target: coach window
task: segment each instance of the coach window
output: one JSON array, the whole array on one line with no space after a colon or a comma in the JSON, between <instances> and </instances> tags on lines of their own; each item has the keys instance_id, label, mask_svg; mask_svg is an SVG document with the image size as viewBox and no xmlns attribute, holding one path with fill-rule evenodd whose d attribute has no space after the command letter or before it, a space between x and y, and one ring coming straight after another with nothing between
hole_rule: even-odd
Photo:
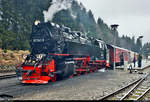
<instances>
[{"instance_id":1,"label":"coach window","mask_svg":"<svg viewBox=\"0 0 150 102\"><path fill-rule=\"evenodd\" d=\"M122 53L120 51L117 51L117 56L118 56Z\"/></svg>"}]
</instances>

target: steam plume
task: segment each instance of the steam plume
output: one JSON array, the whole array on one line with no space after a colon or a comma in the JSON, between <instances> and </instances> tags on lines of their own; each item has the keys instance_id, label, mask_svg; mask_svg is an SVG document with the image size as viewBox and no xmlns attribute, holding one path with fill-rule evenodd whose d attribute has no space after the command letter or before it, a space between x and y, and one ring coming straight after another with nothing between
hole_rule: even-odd
<instances>
[{"instance_id":1,"label":"steam plume","mask_svg":"<svg viewBox=\"0 0 150 102\"><path fill-rule=\"evenodd\" d=\"M54 15L58 12L64 9L65 10L71 8L72 2L74 0L53 0L52 3L53 4L49 7L48 11L43 11L45 22L50 21L52 20Z\"/></svg>"}]
</instances>

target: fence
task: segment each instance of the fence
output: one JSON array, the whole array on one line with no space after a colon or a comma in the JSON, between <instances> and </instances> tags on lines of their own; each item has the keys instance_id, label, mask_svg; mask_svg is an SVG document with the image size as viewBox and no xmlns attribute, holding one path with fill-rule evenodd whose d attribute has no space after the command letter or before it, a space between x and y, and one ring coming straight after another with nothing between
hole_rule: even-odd
<instances>
[{"instance_id":1,"label":"fence","mask_svg":"<svg viewBox=\"0 0 150 102\"><path fill-rule=\"evenodd\" d=\"M6 73L11 72L15 72L16 68L16 66L0 66L0 73Z\"/></svg>"}]
</instances>

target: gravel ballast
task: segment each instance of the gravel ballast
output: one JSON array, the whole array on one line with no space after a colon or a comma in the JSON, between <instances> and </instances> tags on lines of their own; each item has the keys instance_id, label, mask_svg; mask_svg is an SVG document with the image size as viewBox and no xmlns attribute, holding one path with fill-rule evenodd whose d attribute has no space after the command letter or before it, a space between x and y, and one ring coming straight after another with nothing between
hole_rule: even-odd
<instances>
[{"instance_id":1,"label":"gravel ballast","mask_svg":"<svg viewBox=\"0 0 150 102\"><path fill-rule=\"evenodd\" d=\"M47 87L42 89L43 85L38 88L37 89L35 92L31 92L31 94L27 94L23 96L15 98L15 99L20 100L96 100L101 98L113 92L119 88L121 88L124 86L125 86L135 80L145 75L145 73L143 74L136 74L138 73L129 74L129 71L124 71L118 70L112 71L114 70L107 70L104 72L91 73L87 75L83 75L79 77L73 77L72 79L68 79L60 81L54 82L56 83L51 83L51 82L43 86L47 86Z\"/></svg>"}]
</instances>

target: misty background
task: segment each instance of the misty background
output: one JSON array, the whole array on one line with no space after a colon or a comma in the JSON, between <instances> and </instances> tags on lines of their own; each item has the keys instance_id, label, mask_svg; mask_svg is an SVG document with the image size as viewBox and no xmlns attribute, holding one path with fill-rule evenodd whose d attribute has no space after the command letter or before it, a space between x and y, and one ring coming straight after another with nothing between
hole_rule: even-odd
<instances>
[{"instance_id":1,"label":"misty background","mask_svg":"<svg viewBox=\"0 0 150 102\"><path fill-rule=\"evenodd\" d=\"M143 40L143 44L147 42L149 42L150 36L150 1L148 0L77 0L81 2L82 2L84 6L88 9L91 9L94 15L95 19L98 19L98 17L101 17L108 25L115 24L113 23L121 25L118 27L119 35L119 36L123 35L134 36L137 38L139 35L143 35L144 36L142 42Z\"/></svg>"},{"instance_id":2,"label":"misty background","mask_svg":"<svg viewBox=\"0 0 150 102\"><path fill-rule=\"evenodd\" d=\"M114 0L116 1L108 0L77 0L62 0L35 0L20 0L0 0L0 49L21 50L31 50L30 47L29 41L32 30L32 26L36 20L40 20L42 22L53 22L57 24L62 25L69 27L73 31L79 31L86 35L90 37L94 37L98 39L102 39L105 43L109 44L113 44L117 46L137 52L141 52L142 48L143 52L148 54L150 51L150 43L145 43L149 41L149 20L150 22L149 15L150 15L149 10L149 1L143 0L144 1L138 0L131 0L133 1L125 0L127 1L121 0ZM113 31L110 26L112 24L119 24L118 31ZM137 39L139 35L144 35L143 42L143 47L139 39Z\"/></svg>"}]
</instances>

